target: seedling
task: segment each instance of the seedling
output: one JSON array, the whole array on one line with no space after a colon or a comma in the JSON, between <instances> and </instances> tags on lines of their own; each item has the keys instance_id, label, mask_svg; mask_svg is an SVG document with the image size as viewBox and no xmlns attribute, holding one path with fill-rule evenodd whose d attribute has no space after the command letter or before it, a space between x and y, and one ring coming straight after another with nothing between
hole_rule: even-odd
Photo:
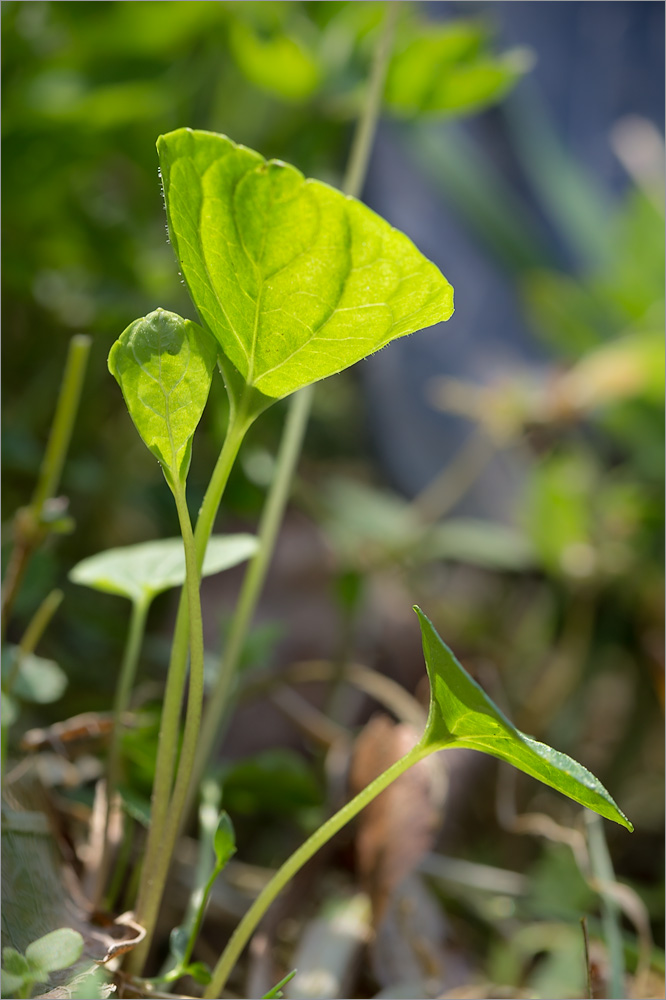
<instances>
[{"instance_id":1,"label":"seedling","mask_svg":"<svg viewBox=\"0 0 666 1000\"><path fill-rule=\"evenodd\" d=\"M50 973L67 968L77 962L83 951L83 939L80 933L70 928L61 928L45 935L29 944L24 955L10 947L3 947L2 992L5 997L15 996L19 1000L30 997L35 984L48 982Z\"/></svg>"},{"instance_id":2,"label":"seedling","mask_svg":"<svg viewBox=\"0 0 666 1000\"><path fill-rule=\"evenodd\" d=\"M220 135L181 129L160 138L158 143L171 241L203 327L161 310L133 323L111 350L109 366L118 380L139 434L161 465L178 510L185 549L187 599L181 601L171 659L156 772L151 823L136 916L151 937L193 770L201 714L203 654L198 586L208 540L229 472L248 427L274 401L340 370L397 338L452 315L452 289L444 277L408 240L363 205L318 182L305 179L295 168L260 156ZM425 733L417 746L330 819L284 864L241 921L214 973L205 996L217 996L250 934L271 901L307 859L380 791L418 760L444 747L465 746L498 756L607 817L632 828L600 783L576 762L518 732L463 670L425 616L419 611L432 701ZM207 398L216 356L230 397L230 415L227 435L193 534L185 501L185 485L194 432ZM184 685L188 634L191 664L187 713L180 761L174 771L178 715ZM146 942L132 963L137 972L147 946Z\"/></svg>"},{"instance_id":3,"label":"seedling","mask_svg":"<svg viewBox=\"0 0 666 1000\"><path fill-rule=\"evenodd\" d=\"M188 804L225 713L243 639L269 557L307 418L312 386L400 338L450 318L454 293L447 279L407 238L349 194L359 194L377 117L398 4L388 5L387 30L379 47L368 92L370 96L354 147L344 193L215 133L180 129L159 137L158 148L170 238L200 322L195 322L159 308L130 324L110 350L109 364L139 435L160 466L175 503L182 537L100 554L74 568L73 581L129 598L132 612L114 710L113 740L107 770L108 802L118 785L120 724L129 701L150 603L159 592L183 584L167 677L149 823L135 915L147 934L129 958L128 971L139 976L152 940L174 850ZM204 852L189 912L171 937L171 966L156 982L171 982L187 973L206 985L205 998L219 997L238 958L272 901L316 851L409 767L440 749L464 747L495 755L630 831L631 824L596 778L570 758L518 731L465 671L422 612L417 608L430 687L430 708L424 732L416 746L372 782L310 836L278 870L240 922L213 971L191 960L213 882L236 850L234 829L217 802L214 832L202 823L203 834L212 834L213 861L206 868ZM423 42L406 35L388 81L388 100L399 114L459 110L486 102L489 93L501 92L524 71L524 62L513 58L500 65L476 58L478 41L469 30L452 39L436 33L424 55ZM293 396L272 493L257 541L247 536L214 539L211 533L229 476L248 429L273 402ZM202 577L253 557L233 623L229 647L206 713L203 717L203 629L199 590ZM228 431L193 528L185 490L195 436L217 368L221 372L229 399ZM80 935L63 929L30 945L24 957L11 949L4 950L3 987L25 996L54 969L64 968L81 955ZM34 499L32 527L41 531L23 546L28 555L45 529L45 511L61 469L71 419ZM29 679L28 649L22 649L24 669L10 668L10 688ZM24 566L19 564L3 610L5 619ZM98 900L105 889L108 854L100 865ZM293 971L265 996L278 998ZM181 711L187 682L187 709L181 735Z\"/></svg>"}]
</instances>

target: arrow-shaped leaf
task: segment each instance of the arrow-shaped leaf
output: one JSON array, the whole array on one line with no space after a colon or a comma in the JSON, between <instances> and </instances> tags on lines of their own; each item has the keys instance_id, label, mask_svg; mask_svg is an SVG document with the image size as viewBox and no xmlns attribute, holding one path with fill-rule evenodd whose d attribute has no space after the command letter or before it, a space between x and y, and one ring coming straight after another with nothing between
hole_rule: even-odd
<instances>
[{"instance_id":1,"label":"arrow-shaped leaf","mask_svg":"<svg viewBox=\"0 0 666 1000\"><path fill-rule=\"evenodd\" d=\"M579 763L562 753L534 740L516 729L465 670L442 640L429 620L419 609L415 608L420 620L424 654L431 687L430 708L426 728L419 745L434 751L448 747L464 747L485 752L509 763L605 817L633 830L632 825L597 778Z\"/></svg>"},{"instance_id":2,"label":"arrow-shaped leaf","mask_svg":"<svg viewBox=\"0 0 666 1000\"><path fill-rule=\"evenodd\" d=\"M256 388L264 396L275 400L349 366L397 338L451 317L454 291L440 272L405 236L359 202L318 181L307 179L295 168L279 161L265 161L259 154L214 133L181 129L160 137L158 146L171 240L190 293L200 315L247 386Z\"/></svg>"}]
</instances>

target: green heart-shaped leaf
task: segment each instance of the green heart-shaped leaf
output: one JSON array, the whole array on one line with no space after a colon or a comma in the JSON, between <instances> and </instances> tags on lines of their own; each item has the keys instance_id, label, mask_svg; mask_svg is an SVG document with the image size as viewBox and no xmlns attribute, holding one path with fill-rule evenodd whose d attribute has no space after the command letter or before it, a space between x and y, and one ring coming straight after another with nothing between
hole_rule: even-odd
<instances>
[{"instance_id":1,"label":"green heart-shaped leaf","mask_svg":"<svg viewBox=\"0 0 666 1000\"><path fill-rule=\"evenodd\" d=\"M181 538L157 540L106 551L80 561L70 572L69 579L76 583L105 592L124 596L133 601L151 600L158 594L170 588L183 585L186 576L183 542ZM258 542L254 535L243 534L222 536L213 536L207 546L201 577L210 576L239 564L255 554Z\"/></svg>"},{"instance_id":2,"label":"green heart-shaped leaf","mask_svg":"<svg viewBox=\"0 0 666 1000\"><path fill-rule=\"evenodd\" d=\"M465 670L442 640L429 620L419 609L415 608L420 620L424 654L431 687L430 706L426 729L419 745L436 750L448 747L464 747L485 752L509 763L605 817L633 830L632 825L597 778L572 758L532 739L516 729Z\"/></svg>"},{"instance_id":3,"label":"green heart-shaped leaf","mask_svg":"<svg viewBox=\"0 0 666 1000\"><path fill-rule=\"evenodd\" d=\"M137 320L126 329L111 349L108 362L110 371L118 381L131 417L140 435L149 449L159 460L170 484L177 480L184 483L189 467L192 437L200 419L208 396L217 352L213 339L196 324L164 310L158 308L147 316Z\"/></svg>"},{"instance_id":4,"label":"green heart-shaped leaf","mask_svg":"<svg viewBox=\"0 0 666 1000\"><path fill-rule=\"evenodd\" d=\"M21 983L25 978L30 976L30 968L26 958L12 947L7 946L2 949L3 975L7 975L17 979Z\"/></svg>"},{"instance_id":5,"label":"green heart-shaped leaf","mask_svg":"<svg viewBox=\"0 0 666 1000\"><path fill-rule=\"evenodd\" d=\"M306 179L296 168L278 161L266 161L258 154L214 133L180 129L158 138L158 146L171 240L185 280L202 321L209 327L246 386L254 388L269 399L279 399L303 386L340 371L401 336L449 318L453 310L453 290L439 270L420 253L411 241L359 202L318 181Z\"/></svg>"}]
</instances>

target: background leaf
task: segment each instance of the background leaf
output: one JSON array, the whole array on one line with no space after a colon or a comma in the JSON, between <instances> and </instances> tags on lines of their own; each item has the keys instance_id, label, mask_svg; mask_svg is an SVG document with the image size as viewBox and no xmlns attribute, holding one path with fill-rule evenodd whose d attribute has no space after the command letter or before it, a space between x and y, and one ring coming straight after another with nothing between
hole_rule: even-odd
<instances>
[{"instance_id":1,"label":"background leaf","mask_svg":"<svg viewBox=\"0 0 666 1000\"><path fill-rule=\"evenodd\" d=\"M162 309L158 309L128 326L109 353L109 368L121 387L131 417L145 444L174 478L184 481L189 467L192 437L200 419L208 396L216 354L214 344L204 331L194 323Z\"/></svg>"},{"instance_id":2,"label":"background leaf","mask_svg":"<svg viewBox=\"0 0 666 1000\"><path fill-rule=\"evenodd\" d=\"M416 607L421 626L424 654L431 687L431 700L427 726L420 744L434 748L463 747L482 751L507 762L603 816L633 830L633 826L620 810L602 784L588 770L568 756L521 733L500 711L482 689L468 674L442 640L427 617Z\"/></svg>"},{"instance_id":3,"label":"background leaf","mask_svg":"<svg viewBox=\"0 0 666 1000\"><path fill-rule=\"evenodd\" d=\"M68 683L68 677L55 661L43 658L34 654L29 654L22 657L18 674L11 693L22 700L41 704L45 704L56 701L63 695ZM11 664L18 653L17 647L10 647L6 661L8 665L2 673L8 673L11 668Z\"/></svg>"},{"instance_id":4,"label":"background leaf","mask_svg":"<svg viewBox=\"0 0 666 1000\"><path fill-rule=\"evenodd\" d=\"M69 579L76 583L105 592L124 596L133 601L149 599L170 588L183 585L185 578L185 561L182 538L170 538L104 551L81 561L70 572ZM257 548L257 538L248 534L214 536L210 539L203 564L202 577L210 576L239 564L252 556Z\"/></svg>"},{"instance_id":5,"label":"background leaf","mask_svg":"<svg viewBox=\"0 0 666 1000\"><path fill-rule=\"evenodd\" d=\"M69 928L60 928L46 935L31 943L26 949L26 957L32 968L47 973L69 967L81 957L84 943L82 935L76 930Z\"/></svg>"},{"instance_id":6,"label":"background leaf","mask_svg":"<svg viewBox=\"0 0 666 1000\"><path fill-rule=\"evenodd\" d=\"M4 947L2 951L3 961L3 978L5 974L16 978L20 981L29 976L30 970L26 958L12 947Z\"/></svg>"},{"instance_id":7,"label":"background leaf","mask_svg":"<svg viewBox=\"0 0 666 1000\"><path fill-rule=\"evenodd\" d=\"M316 89L320 80L320 72L315 58L298 39L279 32L268 39L261 37L250 24L238 19L232 22L229 40L231 50L239 66L247 78L258 87L289 101L300 101L311 95Z\"/></svg>"},{"instance_id":8,"label":"background leaf","mask_svg":"<svg viewBox=\"0 0 666 1000\"><path fill-rule=\"evenodd\" d=\"M245 382L270 398L281 398L303 386L340 371L397 338L451 317L454 291L435 265L424 258L408 238L360 203L317 181L305 179L297 169L278 161L265 161L260 155L214 133L180 129L160 137L158 145L171 239L184 277L198 311Z\"/></svg>"},{"instance_id":9,"label":"background leaf","mask_svg":"<svg viewBox=\"0 0 666 1000\"><path fill-rule=\"evenodd\" d=\"M412 117L420 114L461 115L479 110L502 99L532 65L532 59L526 50L513 50L494 57L487 47L487 30L478 22L460 21L452 24L439 25L427 24L409 24L403 36L403 44L392 59L387 79L386 102L391 111L402 117Z\"/></svg>"}]
</instances>

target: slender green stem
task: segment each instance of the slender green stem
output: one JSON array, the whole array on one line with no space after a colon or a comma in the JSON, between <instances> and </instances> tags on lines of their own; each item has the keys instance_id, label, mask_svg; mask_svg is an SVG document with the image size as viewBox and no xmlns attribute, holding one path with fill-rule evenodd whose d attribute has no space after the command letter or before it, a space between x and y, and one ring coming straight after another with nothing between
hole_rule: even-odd
<instances>
[{"instance_id":1,"label":"slender green stem","mask_svg":"<svg viewBox=\"0 0 666 1000\"><path fill-rule=\"evenodd\" d=\"M214 847L214 839L219 817L221 798L221 786L215 781L205 781L201 788L201 801L199 809L199 835L197 847L197 859L193 881L193 886L179 931L187 935L188 944L185 949L186 959L181 955L179 959L172 950L156 980L171 982L180 977L182 968L188 963L197 935L192 936L192 930L205 897L204 890L212 870L216 864L216 857Z\"/></svg>"},{"instance_id":2,"label":"slender green stem","mask_svg":"<svg viewBox=\"0 0 666 1000\"><path fill-rule=\"evenodd\" d=\"M216 865L205 885L202 892L201 901L198 907L185 950L182 961L182 966L188 966L203 920L206 911L208 899L214 883L216 879L223 869L224 865Z\"/></svg>"},{"instance_id":3,"label":"slender green stem","mask_svg":"<svg viewBox=\"0 0 666 1000\"><path fill-rule=\"evenodd\" d=\"M400 0L389 1L386 5L385 18L382 32L375 50L365 103L355 131L343 185L344 192L355 197L360 197L367 173L368 164L373 145L382 102L387 70L389 64L400 6Z\"/></svg>"},{"instance_id":4,"label":"slender green stem","mask_svg":"<svg viewBox=\"0 0 666 1000\"><path fill-rule=\"evenodd\" d=\"M243 440L256 415L252 412L248 413L241 409L238 414L232 412L224 444L203 500L197 519L194 537L198 567L201 571L207 545L213 530L214 523L230 473Z\"/></svg>"},{"instance_id":5,"label":"slender green stem","mask_svg":"<svg viewBox=\"0 0 666 1000\"><path fill-rule=\"evenodd\" d=\"M151 601L147 596L133 602L129 626L113 708L113 727L106 768L106 802L104 826L104 844L101 862L98 870L92 904L98 909L104 893L111 857L111 852L108 836L109 819L120 776L120 756L124 717L127 710L135 679L140 652L144 637L147 615Z\"/></svg>"},{"instance_id":6,"label":"slender green stem","mask_svg":"<svg viewBox=\"0 0 666 1000\"><path fill-rule=\"evenodd\" d=\"M123 840L115 863L112 877L104 901L104 905L108 913L113 911L125 879L132 852L134 836L134 820L127 814L124 818L124 825Z\"/></svg>"},{"instance_id":7,"label":"slender green stem","mask_svg":"<svg viewBox=\"0 0 666 1000\"><path fill-rule=\"evenodd\" d=\"M604 885L615 883L615 874L605 838L602 819L590 810L586 810L585 815L591 871L593 876L600 884L601 910L602 925L609 959L608 998L621 998L625 992L624 974L625 976L624 949L622 935L620 910L616 901L608 891L604 891Z\"/></svg>"},{"instance_id":8,"label":"slender green stem","mask_svg":"<svg viewBox=\"0 0 666 1000\"><path fill-rule=\"evenodd\" d=\"M194 779L188 798L186 814L191 810L199 781L221 738L225 710L247 634L268 569L288 498L295 468L299 457L313 399L313 388L308 386L295 394L291 400L277 458L275 475L262 514L258 530L259 546L244 576L231 627L224 651L215 687L206 706L196 758Z\"/></svg>"},{"instance_id":9,"label":"slender green stem","mask_svg":"<svg viewBox=\"0 0 666 1000\"><path fill-rule=\"evenodd\" d=\"M77 335L71 338L65 369L47 446L40 470L39 478L31 504L38 518L46 500L55 495L59 485L62 470L70 442L75 418L79 403L87 361L92 341L88 335Z\"/></svg>"},{"instance_id":10,"label":"slender green stem","mask_svg":"<svg viewBox=\"0 0 666 1000\"><path fill-rule=\"evenodd\" d=\"M48 443L41 465L37 483L30 506L23 509L15 518L15 530L16 542L7 567L2 597L1 634L3 639L14 601L32 553L44 539L44 526L42 522L45 503L56 493L69 446L75 418L79 404L85 371L92 339L85 335L76 335L71 340Z\"/></svg>"},{"instance_id":11,"label":"slender green stem","mask_svg":"<svg viewBox=\"0 0 666 1000\"><path fill-rule=\"evenodd\" d=\"M161 720L152 797L151 822L148 836L137 904L137 919L143 924L145 900L149 892L148 886L152 879L152 869L158 863L171 797L180 729L181 709L186 677L189 628L187 587L181 593L174 634ZM234 420L230 424L199 514L194 539L197 573L201 571L207 543L211 533L215 517L232 467L249 424L246 420ZM130 967L135 963L136 949L130 957Z\"/></svg>"},{"instance_id":12,"label":"slender green stem","mask_svg":"<svg viewBox=\"0 0 666 1000\"><path fill-rule=\"evenodd\" d=\"M132 953L130 967L134 971L140 971L151 943L169 868L178 833L183 805L192 774L196 745L200 727L204 685L204 654L203 629L199 589L200 573L195 543L183 485L176 481L173 491L185 550L187 610L189 625L190 674L186 714L182 745L174 789L166 809L166 818L159 841L153 845L154 854L150 853L150 842L154 835L152 820L136 919L146 928L146 936L139 947Z\"/></svg>"},{"instance_id":13,"label":"slender green stem","mask_svg":"<svg viewBox=\"0 0 666 1000\"><path fill-rule=\"evenodd\" d=\"M18 676L23 659L33 653L51 619L60 605L64 596L62 590L54 589L46 597L39 606L26 629L16 651L12 667L6 682L3 686L4 694L10 694Z\"/></svg>"},{"instance_id":14,"label":"slender green stem","mask_svg":"<svg viewBox=\"0 0 666 1000\"><path fill-rule=\"evenodd\" d=\"M406 755L380 775L329 819L286 860L262 891L238 925L214 970L211 982L204 993L204 1000L212 1000L220 996L230 973L261 919L275 898L307 861L370 802L410 767L434 751L419 744Z\"/></svg>"}]
</instances>

